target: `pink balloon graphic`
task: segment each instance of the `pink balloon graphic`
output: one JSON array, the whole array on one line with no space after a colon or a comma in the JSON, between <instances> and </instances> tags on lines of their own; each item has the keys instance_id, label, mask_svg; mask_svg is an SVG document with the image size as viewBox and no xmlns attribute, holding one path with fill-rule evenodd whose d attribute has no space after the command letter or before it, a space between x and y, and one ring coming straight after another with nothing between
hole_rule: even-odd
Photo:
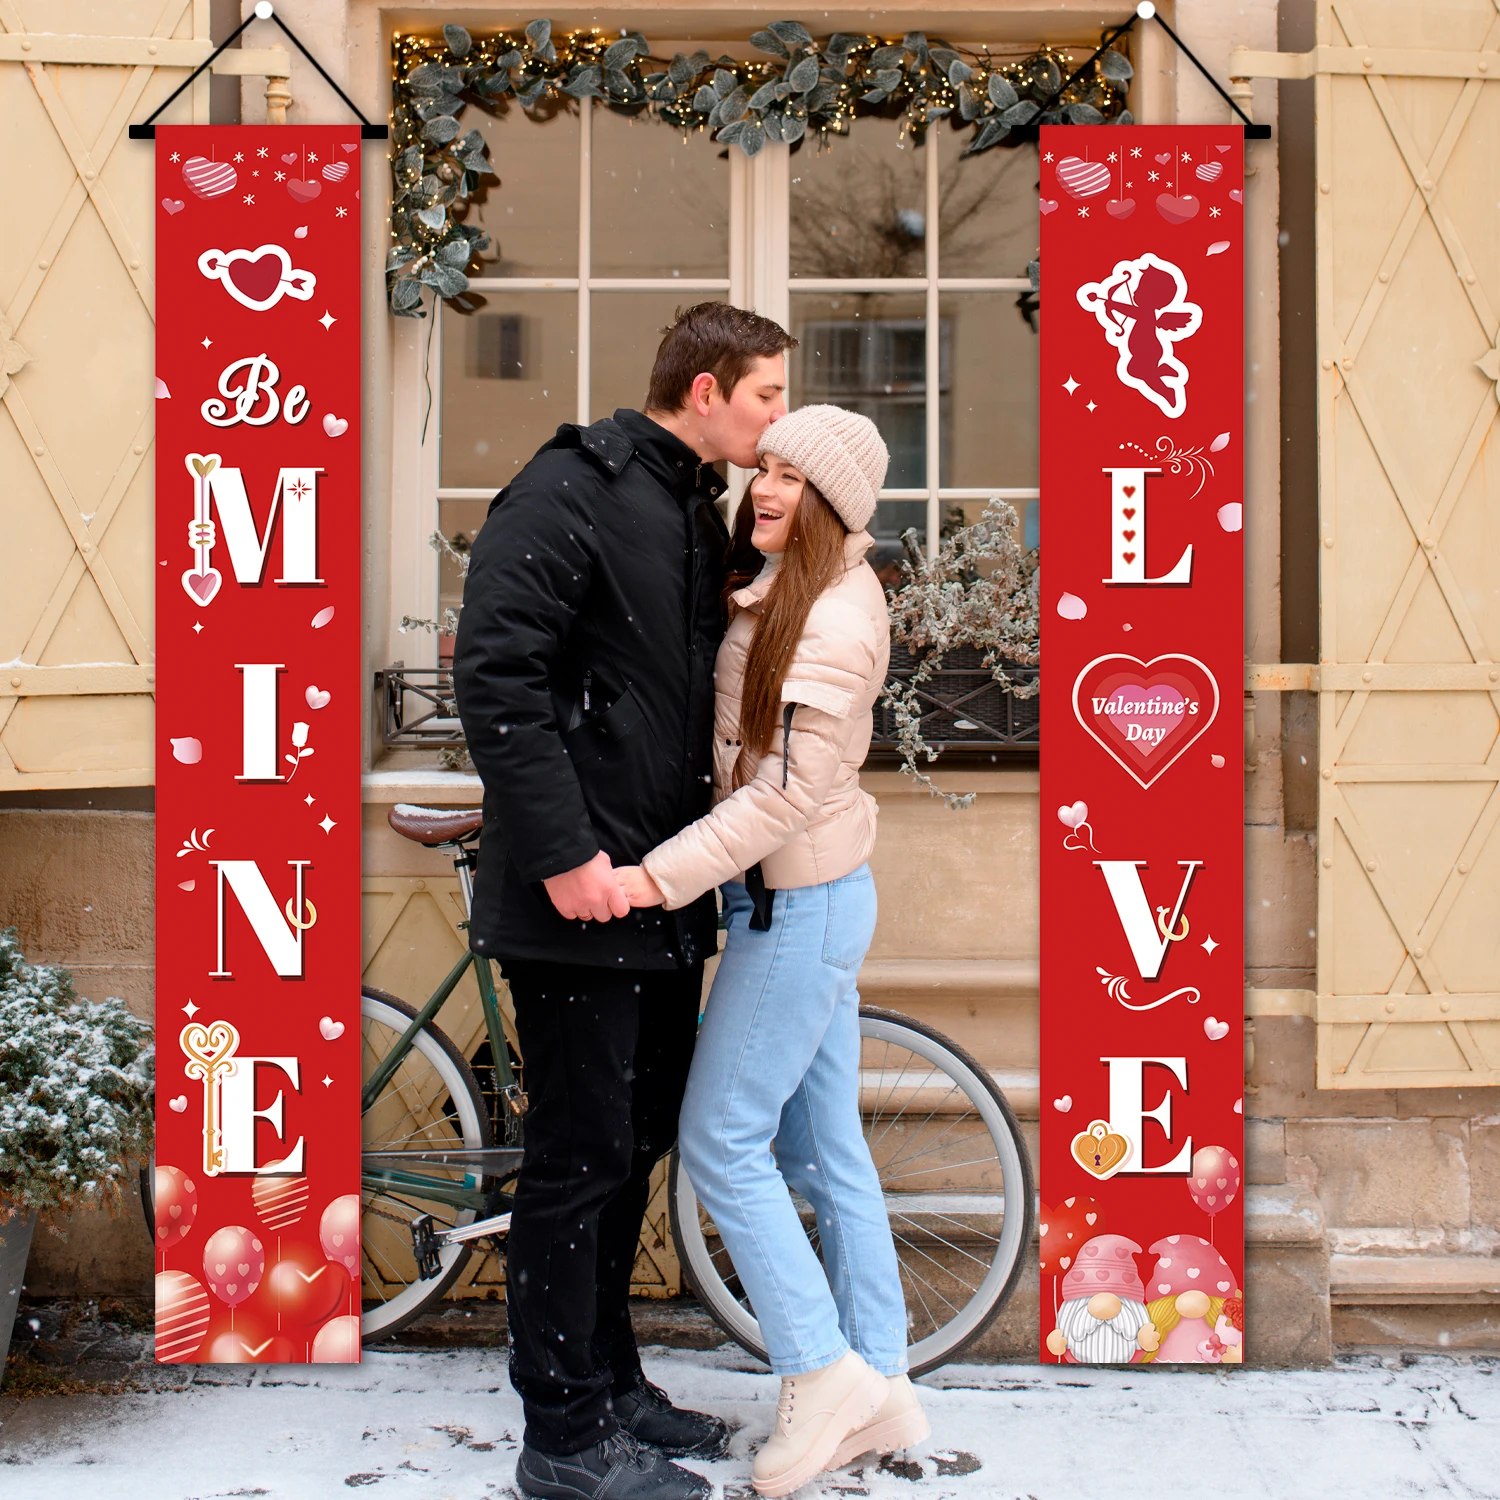
<instances>
[{"instance_id":1,"label":"pink balloon graphic","mask_svg":"<svg viewBox=\"0 0 1500 1500\"><path fill-rule=\"evenodd\" d=\"M208 1239L204 1252L204 1272L210 1288L217 1297L231 1308L237 1306L256 1290L263 1276L265 1264L264 1248L260 1239L244 1226L230 1225L219 1229Z\"/></svg>"},{"instance_id":2,"label":"pink balloon graphic","mask_svg":"<svg viewBox=\"0 0 1500 1500\"><path fill-rule=\"evenodd\" d=\"M358 1275L360 1245L359 1241L361 1202L358 1194L348 1194L332 1200L324 1210L320 1223L320 1242L326 1258L341 1263L353 1278Z\"/></svg>"},{"instance_id":3,"label":"pink balloon graphic","mask_svg":"<svg viewBox=\"0 0 1500 1500\"><path fill-rule=\"evenodd\" d=\"M361 1334L361 1317L354 1315L346 1315L333 1318L319 1328L312 1345L311 1356L313 1363L356 1363L360 1361Z\"/></svg>"},{"instance_id":4,"label":"pink balloon graphic","mask_svg":"<svg viewBox=\"0 0 1500 1500\"><path fill-rule=\"evenodd\" d=\"M185 1239L192 1228L198 1211L198 1202L195 1185L180 1168L160 1164L155 1170L155 1198L156 1236L158 1247L164 1249Z\"/></svg>"},{"instance_id":5,"label":"pink balloon graphic","mask_svg":"<svg viewBox=\"0 0 1500 1500\"><path fill-rule=\"evenodd\" d=\"M1240 1162L1222 1146L1209 1145L1201 1148L1195 1153L1187 1183L1189 1193L1196 1206L1213 1217L1232 1203L1241 1186L1242 1174Z\"/></svg>"}]
</instances>

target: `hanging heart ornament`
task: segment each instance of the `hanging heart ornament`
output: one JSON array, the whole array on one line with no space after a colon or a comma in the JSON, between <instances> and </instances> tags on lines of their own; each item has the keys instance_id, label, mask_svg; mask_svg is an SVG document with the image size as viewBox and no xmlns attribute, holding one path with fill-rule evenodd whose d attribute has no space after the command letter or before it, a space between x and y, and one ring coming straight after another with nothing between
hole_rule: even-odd
<instances>
[{"instance_id":1,"label":"hanging heart ornament","mask_svg":"<svg viewBox=\"0 0 1500 1500\"><path fill-rule=\"evenodd\" d=\"M1106 190L1110 184L1110 171L1104 164L1086 161L1075 156L1061 158L1057 164L1056 173L1059 184L1072 196L1080 199L1094 196Z\"/></svg>"},{"instance_id":2,"label":"hanging heart ornament","mask_svg":"<svg viewBox=\"0 0 1500 1500\"><path fill-rule=\"evenodd\" d=\"M235 187L237 180L235 169L229 163L212 161L199 155L187 159L182 166L182 175L186 186L200 198L209 199L225 194Z\"/></svg>"}]
</instances>

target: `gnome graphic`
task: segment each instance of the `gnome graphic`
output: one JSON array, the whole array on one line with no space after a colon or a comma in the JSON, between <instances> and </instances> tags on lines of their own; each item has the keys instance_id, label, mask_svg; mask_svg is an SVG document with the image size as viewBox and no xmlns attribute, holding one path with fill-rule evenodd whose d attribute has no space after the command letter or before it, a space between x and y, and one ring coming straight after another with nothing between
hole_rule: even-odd
<instances>
[{"instance_id":1,"label":"gnome graphic","mask_svg":"<svg viewBox=\"0 0 1500 1500\"><path fill-rule=\"evenodd\" d=\"M1159 1336L1145 1306L1145 1290L1132 1256L1141 1253L1141 1247L1123 1235L1104 1233L1085 1242L1062 1283L1063 1302L1057 1313L1056 1325L1047 1338L1048 1351L1071 1362L1090 1364L1123 1364L1140 1361L1144 1353L1156 1349Z\"/></svg>"},{"instance_id":2,"label":"gnome graphic","mask_svg":"<svg viewBox=\"0 0 1500 1500\"><path fill-rule=\"evenodd\" d=\"M1243 1359L1243 1305L1238 1293L1236 1276L1217 1249L1203 1237L1184 1234L1168 1236L1152 1245L1150 1253L1158 1258L1146 1282L1150 1289L1149 1317L1160 1343L1151 1359L1166 1363L1214 1363Z\"/></svg>"}]
</instances>

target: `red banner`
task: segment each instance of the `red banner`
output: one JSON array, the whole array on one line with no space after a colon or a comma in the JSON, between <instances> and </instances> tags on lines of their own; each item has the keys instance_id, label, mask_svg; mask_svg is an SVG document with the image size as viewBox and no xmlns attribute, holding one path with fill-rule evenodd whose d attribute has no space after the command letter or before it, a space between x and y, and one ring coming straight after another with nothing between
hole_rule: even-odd
<instances>
[{"instance_id":1,"label":"red banner","mask_svg":"<svg viewBox=\"0 0 1500 1500\"><path fill-rule=\"evenodd\" d=\"M157 987L158 1090L156 1176L157 1359L162 1362L354 1362L360 1358L360 277L359 132L345 127L160 127L156 135Z\"/></svg>"},{"instance_id":2,"label":"red banner","mask_svg":"<svg viewBox=\"0 0 1500 1500\"><path fill-rule=\"evenodd\" d=\"M1043 1360L1088 1363L1235 1362L1243 1358L1242 841L1243 138L1238 128L1044 127L1041 139L1043 614L1042 778L1041 1289Z\"/></svg>"}]
</instances>

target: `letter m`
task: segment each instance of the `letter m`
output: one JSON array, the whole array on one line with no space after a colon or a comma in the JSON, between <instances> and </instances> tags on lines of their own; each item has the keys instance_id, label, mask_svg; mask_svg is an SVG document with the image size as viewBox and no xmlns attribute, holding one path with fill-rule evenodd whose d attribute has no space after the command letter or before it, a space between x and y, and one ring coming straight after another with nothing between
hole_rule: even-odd
<instances>
[{"instance_id":1,"label":"letter m","mask_svg":"<svg viewBox=\"0 0 1500 1500\"><path fill-rule=\"evenodd\" d=\"M278 584L322 584L317 574L317 477L321 470L315 467L286 467L279 470L263 537L257 530L240 468L217 465L207 477L212 501L218 512L236 580L242 585L260 585L279 508L282 518L282 576L275 580Z\"/></svg>"}]
</instances>

